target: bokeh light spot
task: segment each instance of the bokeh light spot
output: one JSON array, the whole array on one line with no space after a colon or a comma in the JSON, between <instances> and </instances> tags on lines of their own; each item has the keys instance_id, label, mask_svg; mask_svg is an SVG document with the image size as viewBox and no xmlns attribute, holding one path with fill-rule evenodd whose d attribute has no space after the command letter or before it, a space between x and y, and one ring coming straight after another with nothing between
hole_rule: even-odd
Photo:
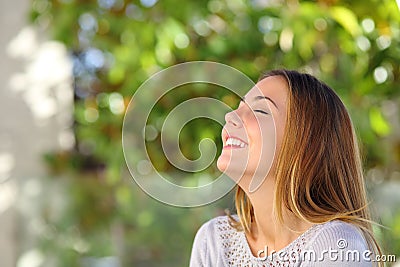
<instances>
[{"instance_id":1,"label":"bokeh light spot","mask_svg":"<svg viewBox=\"0 0 400 267\"><path fill-rule=\"evenodd\" d=\"M373 74L375 82L378 84L384 83L387 79L388 77L388 73L385 67L379 66L381 67L377 67L374 71L374 74Z\"/></svg>"},{"instance_id":2,"label":"bokeh light spot","mask_svg":"<svg viewBox=\"0 0 400 267\"><path fill-rule=\"evenodd\" d=\"M181 49L185 48L189 45L190 41L188 36L187 35L183 33L178 33L180 34L177 34L174 40L175 45L176 47Z\"/></svg>"},{"instance_id":3,"label":"bokeh light spot","mask_svg":"<svg viewBox=\"0 0 400 267\"><path fill-rule=\"evenodd\" d=\"M362 20L361 25L364 30L366 33L370 33L375 29L375 25L374 21L370 18L365 18L367 19Z\"/></svg>"}]
</instances>

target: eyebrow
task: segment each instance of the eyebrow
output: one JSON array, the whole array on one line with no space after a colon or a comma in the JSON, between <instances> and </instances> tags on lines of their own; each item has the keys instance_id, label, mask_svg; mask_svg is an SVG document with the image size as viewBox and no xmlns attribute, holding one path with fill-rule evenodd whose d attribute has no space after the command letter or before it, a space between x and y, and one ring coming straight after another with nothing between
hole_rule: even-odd
<instances>
[{"instance_id":1,"label":"eyebrow","mask_svg":"<svg viewBox=\"0 0 400 267\"><path fill-rule=\"evenodd\" d=\"M274 106L279 110L276 104L270 97L266 96L258 96L254 97L254 99L255 101L260 100L266 99L273 103ZM241 101L245 102L245 97L243 97L242 96Z\"/></svg>"}]
</instances>

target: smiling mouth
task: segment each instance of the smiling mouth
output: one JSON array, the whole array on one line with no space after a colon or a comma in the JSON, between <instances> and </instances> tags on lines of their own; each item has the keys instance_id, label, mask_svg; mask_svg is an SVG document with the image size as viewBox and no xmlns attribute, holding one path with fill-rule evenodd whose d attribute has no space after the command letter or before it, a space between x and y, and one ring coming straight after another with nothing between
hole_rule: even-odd
<instances>
[{"instance_id":1,"label":"smiling mouth","mask_svg":"<svg viewBox=\"0 0 400 267\"><path fill-rule=\"evenodd\" d=\"M227 138L224 148L243 148L247 147L247 143L246 143L241 140L237 138L232 137L228 137L230 138Z\"/></svg>"}]
</instances>

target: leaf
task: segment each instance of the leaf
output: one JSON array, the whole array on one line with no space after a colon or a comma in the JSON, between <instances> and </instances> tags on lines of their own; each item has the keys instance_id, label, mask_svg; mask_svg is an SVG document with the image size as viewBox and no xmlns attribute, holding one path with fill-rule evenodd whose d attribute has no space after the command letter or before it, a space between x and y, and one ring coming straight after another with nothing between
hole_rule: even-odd
<instances>
[{"instance_id":1,"label":"leaf","mask_svg":"<svg viewBox=\"0 0 400 267\"><path fill-rule=\"evenodd\" d=\"M361 31L356 15L350 10L344 7L340 6L335 6L337 7L332 7L331 12L332 17L348 32L353 36L358 36L361 32Z\"/></svg>"},{"instance_id":2,"label":"leaf","mask_svg":"<svg viewBox=\"0 0 400 267\"><path fill-rule=\"evenodd\" d=\"M390 125L387 122L383 116L381 112L378 108L374 107L372 108L371 108L369 113L370 123L371 127L374 132L380 136L387 136L391 131Z\"/></svg>"}]
</instances>

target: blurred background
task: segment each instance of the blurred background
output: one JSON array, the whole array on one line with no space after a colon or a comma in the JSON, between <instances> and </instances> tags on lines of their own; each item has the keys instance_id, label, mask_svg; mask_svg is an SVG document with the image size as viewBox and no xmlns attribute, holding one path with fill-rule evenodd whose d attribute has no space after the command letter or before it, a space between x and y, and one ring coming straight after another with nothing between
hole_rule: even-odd
<instances>
[{"instance_id":1,"label":"blurred background","mask_svg":"<svg viewBox=\"0 0 400 267\"><path fill-rule=\"evenodd\" d=\"M366 180L374 218L388 228L375 228L376 234L386 254L400 255L400 0L320 0L316 1L280 0L201 0L194 1L158 0L129 1L125 0L2 0L0 12L1 28L0 114L1 118L0 135L0 267L74 266L95 267L150 266L188 266L191 247L195 233L203 222L224 212L226 208L233 210L232 193L214 203L203 207L186 209L168 206L156 201L142 192L131 178L124 161L121 144L121 130L124 113L135 90L151 75L174 64L196 60L216 61L236 68L256 81L262 72L275 68L296 69L314 74L336 90L350 111L358 133L364 161ZM225 88L188 86L164 97L155 106L153 115L159 122L154 124L152 137L147 144L148 151L158 170L174 172L174 168L160 152L159 128L169 111L185 99L201 96L214 97L235 108L239 99ZM199 157L198 144L205 137L214 139L220 152L220 125L203 119L191 121L182 131L179 138L183 155L194 158ZM201 173L180 175L185 180L204 178L211 180L218 175L215 163Z\"/></svg>"}]
</instances>

